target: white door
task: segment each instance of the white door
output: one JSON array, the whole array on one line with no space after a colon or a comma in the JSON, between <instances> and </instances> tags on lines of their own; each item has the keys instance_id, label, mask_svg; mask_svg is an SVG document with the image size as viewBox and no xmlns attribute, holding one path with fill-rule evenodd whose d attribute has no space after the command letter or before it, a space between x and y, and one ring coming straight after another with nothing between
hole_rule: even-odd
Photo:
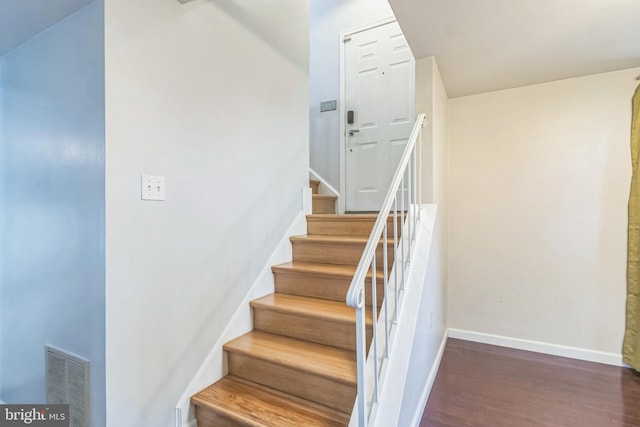
<instances>
[{"instance_id":1,"label":"white door","mask_svg":"<svg viewBox=\"0 0 640 427\"><path fill-rule=\"evenodd\" d=\"M345 207L346 211L379 211L415 121L415 59L398 24L394 22L350 35L345 41L345 111L352 111L353 123L349 123L349 113L344 118L346 135L345 172Z\"/></svg>"}]
</instances>

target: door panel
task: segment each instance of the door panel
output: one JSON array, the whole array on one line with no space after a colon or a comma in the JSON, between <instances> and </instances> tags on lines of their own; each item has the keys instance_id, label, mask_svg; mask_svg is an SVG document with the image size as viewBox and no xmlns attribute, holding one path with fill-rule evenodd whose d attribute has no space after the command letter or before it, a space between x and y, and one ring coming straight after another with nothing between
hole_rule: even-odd
<instances>
[{"instance_id":1,"label":"door panel","mask_svg":"<svg viewBox=\"0 0 640 427\"><path fill-rule=\"evenodd\" d=\"M412 85L409 84L409 80L413 78L414 70L414 65L407 61L401 63L391 64L389 72L389 81L390 91L393 96L389 96L389 101L390 113L389 111L390 124L404 124L409 123L412 125L414 121L413 112L414 108L405 101L415 96L412 92Z\"/></svg>"},{"instance_id":2,"label":"door panel","mask_svg":"<svg viewBox=\"0 0 640 427\"><path fill-rule=\"evenodd\" d=\"M376 127L379 117L379 112L376 106L379 105L380 100L378 88L378 77L379 73L377 68L361 71L357 77L358 103L361 106L355 116L355 123L361 131L365 128Z\"/></svg>"},{"instance_id":3,"label":"door panel","mask_svg":"<svg viewBox=\"0 0 640 427\"><path fill-rule=\"evenodd\" d=\"M394 22L354 34L346 42L345 71L345 99L346 111L354 110L354 123L346 126L346 151L345 155L346 181L346 211L375 211L379 210L411 131L415 117L415 61L407 43L398 25Z\"/></svg>"}]
</instances>

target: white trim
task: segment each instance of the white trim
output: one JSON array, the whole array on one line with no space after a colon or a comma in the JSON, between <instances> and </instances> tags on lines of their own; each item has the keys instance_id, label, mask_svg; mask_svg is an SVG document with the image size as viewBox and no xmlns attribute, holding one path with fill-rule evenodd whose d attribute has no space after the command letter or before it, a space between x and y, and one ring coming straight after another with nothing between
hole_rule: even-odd
<instances>
[{"instance_id":1,"label":"white trim","mask_svg":"<svg viewBox=\"0 0 640 427\"><path fill-rule=\"evenodd\" d=\"M446 347L449 331L446 329L437 354L431 369L424 388L420 398L419 404L410 425L415 427L419 427L431 391Z\"/></svg>"},{"instance_id":2,"label":"white trim","mask_svg":"<svg viewBox=\"0 0 640 427\"><path fill-rule=\"evenodd\" d=\"M345 81L346 77L345 62L346 55L345 48L344 38L351 35L390 23L397 22L396 18L392 16L340 32L338 43L340 47L340 57L339 61L340 75L339 117L340 137L340 192L343 196L338 199L338 213L345 213L346 185L346 170L345 153L346 149L345 128L345 117L346 113L345 104L346 95L345 90Z\"/></svg>"},{"instance_id":3,"label":"white trim","mask_svg":"<svg viewBox=\"0 0 640 427\"><path fill-rule=\"evenodd\" d=\"M320 181L319 194L326 194L333 195L338 197L338 204L340 199L340 193L325 180L316 172L311 168L309 168L309 174L310 178L315 180Z\"/></svg>"},{"instance_id":4,"label":"white trim","mask_svg":"<svg viewBox=\"0 0 640 427\"><path fill-rule=\"evenodd\" d=\"M459 339L528 351L558 356L587 361L623 367L628 366L623 361L621 354L612 353L548 343L517 338L496 335L472 331L449 328L448 332L449 338Z\"/></svg>"},{"instance_id":5,"label":"white trim","mask_svg":"<svg viewBox=\"0 0 640 427\"><path fill-rule=\"evenodd\" d=\"M253 323L250 305L250 301L274 292L274 279L271 268L274 265L290 261L292 257L292 249L289 236L306 234L306 212L301 210L266 263L244 299L237 307L227 326L221 334L188 386L183 393L175 407L182 411L182 427L196 427L194 408L190 401L191 396L223 377L227 370L223 346L228 341L253 329ZM306 187L302 190L311 193L310 188Z\"/></svg>"}]
</instances>

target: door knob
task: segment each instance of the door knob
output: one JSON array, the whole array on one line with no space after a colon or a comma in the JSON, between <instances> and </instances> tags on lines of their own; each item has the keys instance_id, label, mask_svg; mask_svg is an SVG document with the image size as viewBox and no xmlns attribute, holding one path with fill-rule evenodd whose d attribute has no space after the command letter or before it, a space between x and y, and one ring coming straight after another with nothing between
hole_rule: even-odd
<instances>
[{"instance_id":1,"label":"door knob","mask_svg":"<svg viewBox=\"0 0 640 427\"><path fill-rule=\"evenodd\" d=\"M361 131L357 129L351 129L348 131L349 135L349 136L353 136L356 132L357 133Z\"/></svg>"}]
</instances>

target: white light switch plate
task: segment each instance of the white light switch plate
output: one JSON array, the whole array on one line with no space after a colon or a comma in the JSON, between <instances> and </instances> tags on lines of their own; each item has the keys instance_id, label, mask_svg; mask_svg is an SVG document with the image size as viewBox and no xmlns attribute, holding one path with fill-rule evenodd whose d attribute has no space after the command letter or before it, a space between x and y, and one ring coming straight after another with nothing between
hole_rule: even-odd
<instances>
[{"instance_id":1,"label":"white light switch plate","mask_svg":"<svg viewBox=\"0 0 640 427\"><path fill-rule=\"evenodd\" d=\"M165 177L157 176L141 175L141 196L142 200L147 200L164 201L166 198L166 194Z\"/></svg>"}]
</instances>

